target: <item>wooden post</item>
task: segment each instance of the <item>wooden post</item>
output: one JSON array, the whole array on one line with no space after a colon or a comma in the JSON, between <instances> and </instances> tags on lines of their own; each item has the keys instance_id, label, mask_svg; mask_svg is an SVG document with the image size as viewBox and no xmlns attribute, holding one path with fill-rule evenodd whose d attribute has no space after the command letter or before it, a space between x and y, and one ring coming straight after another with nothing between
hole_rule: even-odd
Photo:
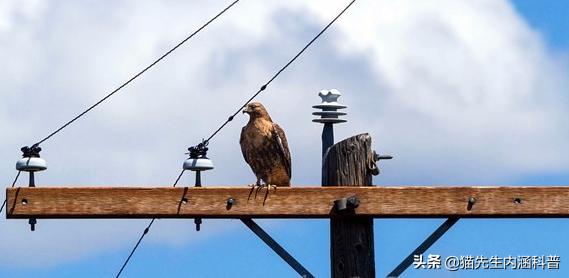
<instances>
[{"instance_id":1,"label":"wooden post","mask_svg":"<svg viewBox=\"0 0 569 278\"><path fill-rule=\"evenodd\" d=\"M375 277L374 244L373 218L365 217L348 217L333 217L330 222L331 242L331 269L332 277ZM324 159L323 170L323 186L372 186L372 174L376 168L371 147L371 137L367 134L361 134L342 141L330 147Z\"/></svg>"}]
</instances>

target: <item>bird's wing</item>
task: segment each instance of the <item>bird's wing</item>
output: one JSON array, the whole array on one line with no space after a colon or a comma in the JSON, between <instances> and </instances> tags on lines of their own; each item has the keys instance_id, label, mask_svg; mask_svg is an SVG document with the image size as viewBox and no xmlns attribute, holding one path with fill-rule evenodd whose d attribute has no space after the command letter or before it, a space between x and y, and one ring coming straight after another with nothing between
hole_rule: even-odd
<instances>
[{"instance_id":1,"label":"bird's wing","mask_svg":"<svg viewBox=\"0 0 569 278\"><path fill-rule=\"evenodd\" d=\"M289 177L290 179L291 175L291 157L289 149L288 144L284 131L278 124L274 123L273 124L274 131L273 138L273 139L277 145L279 151L282 155L283 160L283 164L286 170Z\"/></svg>"},{"instance_id":2,"label":"bird's wing","mask_svg":"<svg viewBox=\"0 0 569 278\"><path fill-rule=\"evenodd\" d=\"M250 164L248 157L247 150L248 150L247 146L246 146L244 141L246 140L245 135L245 127L243 127L242 130L240 137L240 144L243 156L246 162L246 163Z\"/></svg>"}]
</instances>

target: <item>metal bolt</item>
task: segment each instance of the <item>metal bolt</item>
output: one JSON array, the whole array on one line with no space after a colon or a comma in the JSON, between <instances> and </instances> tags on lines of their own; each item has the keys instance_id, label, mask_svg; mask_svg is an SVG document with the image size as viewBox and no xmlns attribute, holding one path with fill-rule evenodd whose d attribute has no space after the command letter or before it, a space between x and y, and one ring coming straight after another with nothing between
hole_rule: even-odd
<instances>
[{"instance_id":1,"label":"metal bolt","mask_svg":"<svg viewBox=\"0 0 569 278\"><path fill-rule=\"evenodd\" d=\"M227 199L227 203L226 208L227 210L231 209L231 208L235 202L235 199L231 197Z\"/></svg>"},{"instance_id":2,"label":"metal bolt","mask_svg":"<svg viewBox=\"0 0 569 278\"><path fill-rule=\"evenodd\" d=\"M37 220L35 218L31 218L30 220L29 218L29 222L31 230L31 231L35 231L35 225L37 224Z\"/></svg>"},{"instance_id":3,"label":"metal bolt","mask_svg":"<svg viewBox=\"0 0 569 278\"><path fill-rule=\"evenodd\" d=\"M195 218L194 222L196 226L195 229L196 227L196 231L200 231L200 227L201 229L200 225L202 224L202 219L200 218Z\"/></svg>"},{"instance_id":4,"label":"metal bolt","mask_svg":"<svg viewBox=\"0 0 569 278\"><path fill-rule=\"evenodd\" d=\"M388 160L393 159L393 156L389 155L381 155L377 154L374 150L373 153L373 158L376 162L380 160Z\"/></svg>"},{"instance_id":5,"label":"metal bolt","mask_svg":"<svg viewBox=\"0 0 569 278\"><path fill-rule=\"evenodd\" d=\"M473 205L476 203L476 198L471 196L468 199L468 201L467 210L471 210Z\"/></svg>"}]
</instances>

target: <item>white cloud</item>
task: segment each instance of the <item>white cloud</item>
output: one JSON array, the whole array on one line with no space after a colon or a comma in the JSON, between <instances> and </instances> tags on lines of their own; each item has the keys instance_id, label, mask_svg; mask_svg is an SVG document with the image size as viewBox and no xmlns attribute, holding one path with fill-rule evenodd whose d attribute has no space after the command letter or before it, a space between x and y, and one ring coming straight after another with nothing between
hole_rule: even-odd
<instances>
[{"instance_id":1,"label":"white cloud","mask_svg":"<svg viewBox=\"0 0 569 278\"><path fill-rule=\"evenodd\" d=\"M479 180L487 182L508 180L526 172L567 171L567 158L561 151L567 149L567 119L563 116L567 103L560 105L568 82L558 74L567 70L557 67L537 34L527 26L508 3L503 1L476 1L467 3L452 1L423 2L417 5L404 1L384 3L375 1L365 8L354 9L352 16L346 17L340 27L348 39L342 40L340 49L347 55L356 48L362 51L382 83L378 89L377 107L383 119L376 121L389 136L378 134L382 140L392 140L397 154L410 155L402 159L412 165L421 156L420 165L411 166L413 170L434 171L434 182Z\"/></svg>"},{"instance_id":2,"label":"white cloud","mask_svg":"<svg viewBox=\"0 0 569 278\"><path fill-rule=\"evenodd\" d=\"M312 105L320 101L315 93L324 88L338 88L345 94L340 100L348 105L349 123L336 126L337 140L362 132L370 132L379 151L395 154L396 160L386 162L379 183L505 183L521 179L524 175L567 171L568 130L567 126L567 68L548 52L537 32L528 27L507 1L482 0L478 1L360 1L260 96L275 120L286 129L293 154L293 173L295 184L316 184L319 180L321 127L311 122ZM307 42L346 2L302 1L276 3L250 1L241 3L145 75L45 144L43 154L51 168L37 177L41 185L168 185L174 180L183 160L185 148L206 136ZM0 171L7 181L14 175L13 166L21 146L35 142L134 74L222 8L225 3L201 4L181 2L38 2L34 5L24 5L19 1L2 1L0 11L0 57L5 66L0 67L1 98L0 123L4 131L0 146ZM34 261L49 265L132 244L146 222L98 221L40 221L37 233L28 233L24 221L0 221L0 250L20 249L9 258L3 257L0 264ZM247 117L240 115L213 140L210 154L218 168L204 176L206 184L246 184L254 178L243 162L238 145L239 132ZM185 238L185 230L154 228L155 242L174 243L171 238ZM66 243L72 247L88 238L97 241L74 248L64 248L40 260L41 253ZM192 177L187 174L181 184L192 184ZM232 229L220 225L211 230Z\"/></svg>"}]
</instances>

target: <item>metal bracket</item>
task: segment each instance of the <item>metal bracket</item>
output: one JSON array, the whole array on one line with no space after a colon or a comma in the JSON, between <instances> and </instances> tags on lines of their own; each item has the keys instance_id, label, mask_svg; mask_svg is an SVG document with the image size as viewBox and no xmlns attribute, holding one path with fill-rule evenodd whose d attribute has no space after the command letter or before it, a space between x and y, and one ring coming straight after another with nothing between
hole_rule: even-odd
<instances>
[{"instance_id":1,"label":"metal bracket","mask_svg":"<svg viewBox=\"0 0 569 278\"><path fill-rule=\"evenodd\" d=\"M355 208L359 207L360 201L357 197L357 196L354 195L346 198L342 198L334 201L334 211L341 214L346 213L354 212Z\"/></svg>"},{"instance_id":2,"label":"metal bracket","mask_svg":"<svg viewBox=\"0 0 569 278\"><path fill-rule=\"evenodd\" d=\"M253 220L249 218L241 218L241 221L269 246L269 247L295 270L301 277L306 278L314 278L314 276L305 268L289 253L280 245L267 233L257 224Z\"/></svg>"},{"instance_id":3,"label":"metal bracket","mask_svg":"<svg viewBox=\"0 0 569 278\"><path fill-rule=\"evenodd\" d=\"M461 218L448 218L444 223L439 226L436 230L411 253L390 273L387 276L387 278L396 278L400 276L409 266L411 266L414 260L414 255L418 255L422 254L429 248L441 237Z\"/></svg>"}]
</instances>

